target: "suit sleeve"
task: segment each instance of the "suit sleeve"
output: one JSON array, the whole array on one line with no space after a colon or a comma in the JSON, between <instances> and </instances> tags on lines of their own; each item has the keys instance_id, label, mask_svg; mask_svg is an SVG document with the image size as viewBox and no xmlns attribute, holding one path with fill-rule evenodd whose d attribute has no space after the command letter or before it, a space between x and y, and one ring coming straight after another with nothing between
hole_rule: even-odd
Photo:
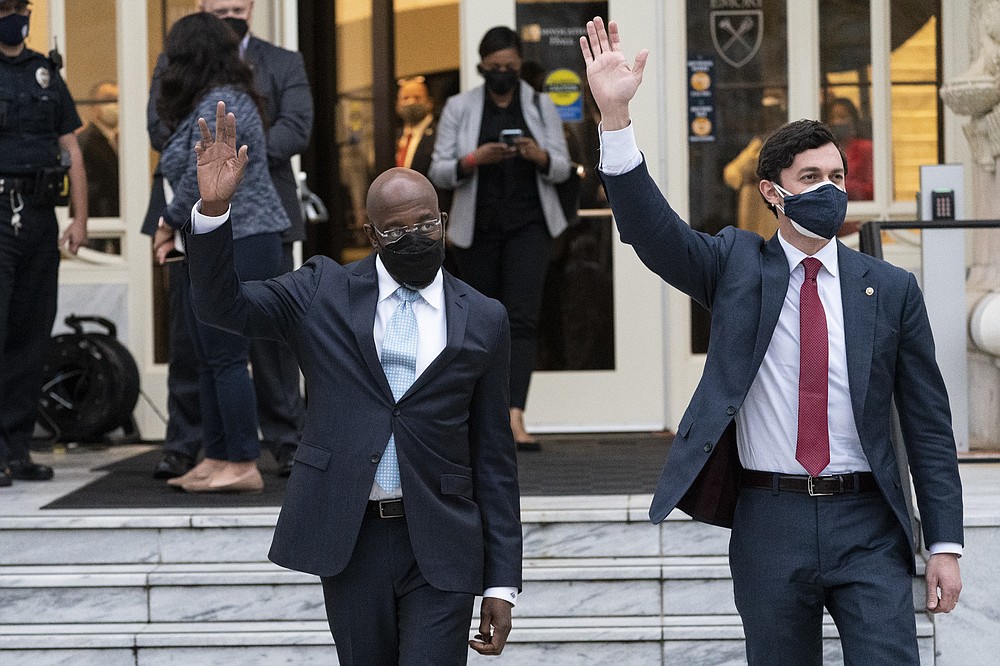
<instances>
[{"instance_id":1,"label":"suit sleeve","mask_svg":"<svg viewBox=\"0 0 1000 666\"><path fill-rule=\"evenodd\" d=\"M620 175L601 174L622 242L632 246L643 263L665 281L688 295L704 307L711 309L715 287L735 238L734 230L728 227L716 236L693 230L670 206L650 176L644 160L638 167Z\"/></svg>"},{"instance_id":2,"label":"suit sleeve","mask_svg":"<svg viewBox=\"0 0 1000 666\"><path fill-rule=\"evenodd\" d=\"M313 258L300 269L269 280L241 282L234 269L233 256L232 223L228 220L215 230L201 234L186 233L184 240L187 253L193 306L198 319L204 323L242 336L288 340L306 313L317 291L322 275L322 265L319 259Z\"/></svg>"},{"instance_id":3,"label":"suit sleeve","mask_svg":"<svg viewBox=\"0 0 1000 666\"><path fill-rule=\"evenodd\" d=\"M285 163L294 156L303 152L308 148L314 113L312 97L303 59L301 53L278 50L286 64L273 74L279 79L274 84L280 89L274 104L277 110L276 117L268 120L269 128L266 138L268 158L270 162Z\"/></svg>"},{"instance_id":4,"label":"suit sleeve","mask_svg":"<svg viewBox=\"0 0 1000 666\"><path fill-rule=\"evenodd\" d=\"M922 295L912 274L908 274L906 297L899 332L900 339L897 357L894 396L914 487L924 538L927 545L939 542L963 543L963 500L947 391L936 361L932 333Z\"/></svg>"},{"instance_id":5,"label":"suit sleeve","mask_svg":"<svg viewBox=\"0 0 1000 666\"><path fill-rule=\"evenodd\" d=\"M459 152L459 129L461 122L461 116L459 96L453 96L446 102L437 126L437 132L428 177L440 189L454 189L459 183L457 171L457 165L462 156Z\"/></svg>"},{"instance_id":6,"label":"suit sleeve","mask_svg":"<svg viewBox=\"0 0 1000 666\"><path fill-rule=\"evenodd\" d=\"M147 130L152 148L161 153L172 133L166 126L158 115L157 104L160 94L162 74L166 67L167 63L165 54L161 54L158 58L152 75L147 106Z\"/></svg>"},{"instance_id":7,"label":"suit sleeve","mask_svg":"<svg viewBox=\"0 0 1000 666\"><path fill-rule=\"evenodd\" d=\"M510 426L508 386L509 382L510 342L509 323L504 311L497 312L497 336L489 367L477 383L470 406L470 446L477 504L481 512L485 543L484 587L521 587L521 569L522 547L516 453Z\"/></svg>"}]
</instances>

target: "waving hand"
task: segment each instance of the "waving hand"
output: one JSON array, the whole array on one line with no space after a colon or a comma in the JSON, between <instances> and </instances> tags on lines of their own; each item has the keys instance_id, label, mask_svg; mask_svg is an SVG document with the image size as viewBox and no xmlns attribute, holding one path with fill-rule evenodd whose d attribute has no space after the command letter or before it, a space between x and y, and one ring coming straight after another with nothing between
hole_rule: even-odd
<instances>
[{"instance_id":1,"label":"waving hand","mask_svg":"<svg viewBox=\"0 0 1000 666\"><path fill-rule=\"evenodd\" d=\"M606 30L603 19L596 17L587 23L587 36L579 38L587 70L587 76L591 91L602 115L603 130L618 130L629 124L628 105L642 80L643 71L648 57L648 50L644 49L637 54L634 64L630 67L622 52L617 22L611 21Z\"/></svg>"},{"instance_id":2,"label":"waving hand","mask_svg":"<svg viewBox=\"0 0 1000 666\"><path fill-rule=\"evenodd\" d=\"M218 215L224 213L243 176L248 159L246 144L236 149L236 120L233 113L226 113L225 102L219 101L217 105L216 122L216 137L212 137L204 118L198 118L202 139L194 146L197 157L197 173L199 189L202 200L201 212L207 215Z\"/></svg>"}]
</instances>

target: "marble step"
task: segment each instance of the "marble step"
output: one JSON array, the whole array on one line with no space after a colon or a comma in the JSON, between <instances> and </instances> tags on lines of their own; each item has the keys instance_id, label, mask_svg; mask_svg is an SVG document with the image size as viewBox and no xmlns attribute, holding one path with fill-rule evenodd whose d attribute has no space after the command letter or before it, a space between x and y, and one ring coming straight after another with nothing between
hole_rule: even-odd
<instances>
[{"instance_id":1,"label":"marble step","mask_svg":"<svg viewBox=\"0 0 1000 666\"><path fill-rule=\"evenodd\" d=\"M322 592L317 578L264 563L218 564L61 565L0 567L0 623L157 622L308 620L325 620ZM659 615L664 605L686 614L734 613L728 567L721 557L700 558L629 558L534 560L526 561L523 588L516 614L523 617Z\"/></svg>"},{"instance_id":2,"label":"marble step","mask_svg":"<svg viewBox=\"0 0 1000 666\"><path fill-rule=\"evenodd\" d=\"M277 509L226 510L193 510L180 514L163 509L140 512L56 512L22 516L0 516L0 562L10 565L173 563L209 563L218 561L222 553L231 562L265 562L277 516ZM583 557L727 555L729 530L695 522L678 513L656 526L647 521L648 497L626 497L586 498L524 498L522 512L525 558Z\"/></svg>"},{"instance_id":3,"label":"marble step","mask_svg":"<svg viewBox=\"0 0 1000 666\"><path fill-rule=\"evenodd\" d=\"M289 663L305 666L333 663L336 652L325 622L242 622L202 623L51 625L0 625L0 659L31 666L51 666L69 664L76 666L163 666L169 664L211 664L234 663L249 666ZM576 666L583 664L613 663L617 666L647 666L651 664L745 664L742 629L738 616L718 615L663 618L635 617L603 618L517 618L506 649L500 658L483 658L470 653L471 664L508 664L514 666ZM916 617L922 664L933 663L933 626L924 614ZM828 619L824 625L825 664L842 664L836 627Z\"/></svg>"},{"instance_id":4,"label":"marble step","mask_svg":"<svg viewBox=\"0 0 1000 666\"><path fill-rule=\"evenodd\" d=\"M215 564L8 566L0 567L0 624L121 622L156 623L295 620L320 621L325 619L322 591L317 578L264 563L219 563ZM524 568L523 591L514 614L522 618L724 615L736 614L728 563L721 557L611 558L528 560ZM922 581L914 580L914 602L922 600Z\"/></svg>"}]
</instances>

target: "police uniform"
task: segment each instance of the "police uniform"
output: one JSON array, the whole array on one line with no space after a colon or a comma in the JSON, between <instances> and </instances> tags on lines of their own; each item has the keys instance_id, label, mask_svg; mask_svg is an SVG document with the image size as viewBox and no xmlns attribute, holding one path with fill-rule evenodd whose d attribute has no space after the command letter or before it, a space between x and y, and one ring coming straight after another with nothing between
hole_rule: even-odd
<instances>
[{"instance_id":1,"label":"police uniform","mask_svg":"<svg viewBox=\"0 0 1000 666\"><path fill-rule=\"evenodd\" d=\"M82 126L72 98L55 65L43 55L25 48L16 58L0 54L0 472L9 464L15 478L43 479L51 477L51 469L30 465L29 445L34 426L44 364L56 311L59 261L58 228L54 208L62 186L65 167L61 165L59 138ZM17 475L21 464L30 468L28 477Z\"/></svg>"}]
</instances>

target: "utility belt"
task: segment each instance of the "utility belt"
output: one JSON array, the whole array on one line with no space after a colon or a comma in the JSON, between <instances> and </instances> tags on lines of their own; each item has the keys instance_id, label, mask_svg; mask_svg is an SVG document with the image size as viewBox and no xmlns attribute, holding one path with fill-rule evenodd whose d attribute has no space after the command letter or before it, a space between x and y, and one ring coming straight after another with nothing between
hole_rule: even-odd
<instances>
[{"instance_id":1,"label":"utility belt","mask_svg":"<svg viewBox=\"0 0 1000 666\"><path fill-rule=\"evenodd\" d=\"M10 196L16 194L34 204L51 205L67 205L69 192L68 170L61 166L56 166L42 169L32 175L8 175L0 174L0 195Z\"/></svg>"}]
</instances>

